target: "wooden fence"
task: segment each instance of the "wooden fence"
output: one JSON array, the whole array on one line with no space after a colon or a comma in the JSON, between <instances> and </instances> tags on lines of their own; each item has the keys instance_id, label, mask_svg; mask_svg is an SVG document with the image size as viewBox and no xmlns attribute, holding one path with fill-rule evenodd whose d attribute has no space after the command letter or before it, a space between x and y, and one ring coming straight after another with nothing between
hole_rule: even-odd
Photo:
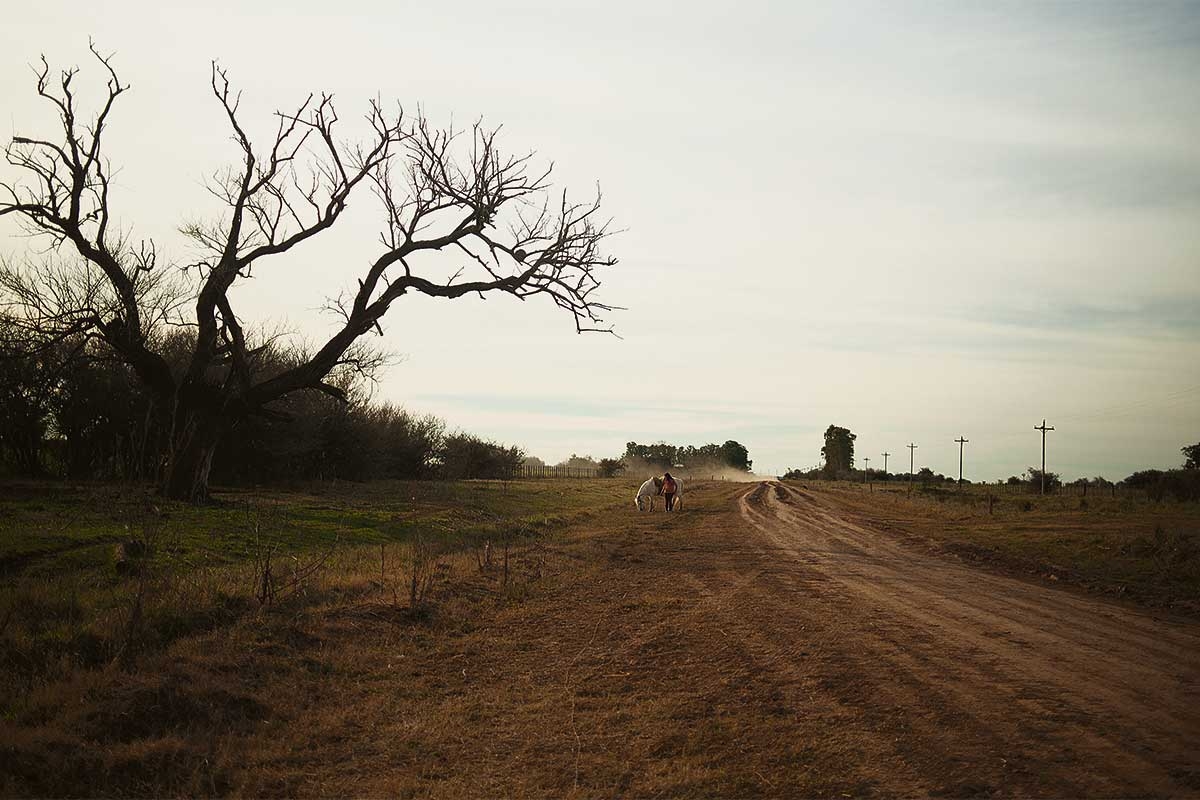
<instances>
[{"instance_id":1,"label":"wooden fence","mask_svg":"<svg viewBox=\"0 0 1200 800\"><path fill-rule=\"evenodd\" d=\"M1142 488L1136 488L1113 484L1081 484L1071 483L1046 488L1045 494L1050 495L1088 497L1114 497L1146 499L1146 491ZM975 491L990 492L997 495L1028 494L1039 495L1041 490L1025 482L1018 484L996 483L998 484L987 483L971 484ZM953 488L953 484L946 484L947 488Z\"/></svg>"},{"instance_id":2,"label":"wooden fence","mask_svg":"<svg viewBox=\"0 0 1200 800\"><path fill-rule=\"evenodd\" d=\"M572 467L522 464L517 467L512 477L516 479L592 479L606 477L599 474L599 469L592 467Z\"/></svg>"}]
</instances>

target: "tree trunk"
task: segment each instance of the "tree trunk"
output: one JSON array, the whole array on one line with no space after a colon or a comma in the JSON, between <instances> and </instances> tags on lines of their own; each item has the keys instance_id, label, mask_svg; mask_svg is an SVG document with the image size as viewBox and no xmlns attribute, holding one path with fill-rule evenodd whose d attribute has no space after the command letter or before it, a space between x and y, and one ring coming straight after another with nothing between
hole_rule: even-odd
<instances>
[{"instance_id":1,"label":"tree trunk","mask_svg":"<svg viewBox=\"0 0 1200 800\"><path fill-rule=\"evenodd\" d=\"M41 456L42 440L40 428L35 436L25 436L10 445L13 452L19 474L32 478L41 478L46 475Z\"/></svg>"},{"instance_id":2,"label":"tree trunk","mask_svg":"<svg viewBox=\"0 0 1200 800\"><path fill-rule=\"evenodd\" d=\"M218 413L194 409L179 414L169 456L162 487L162 494L167 498L196 503L206 502L210 499L209 488L209 475L215 450L231 422Z\"/></svg>"}]
</instances>

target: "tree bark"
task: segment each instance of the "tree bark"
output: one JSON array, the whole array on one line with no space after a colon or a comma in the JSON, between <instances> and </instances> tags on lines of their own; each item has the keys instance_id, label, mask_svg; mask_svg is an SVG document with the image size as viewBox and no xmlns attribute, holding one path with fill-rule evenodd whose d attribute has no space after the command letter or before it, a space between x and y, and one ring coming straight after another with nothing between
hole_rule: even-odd
<instances>
[{"instance_id":1,"label":"tree bark","mask_svg":"<svg viewBox=\"0 0 1200 800\"><path fill-rule=\"evenodd\" d=\"M173 439L162 487L163 497L194 503L208 502L211 498L209 491L209 478L214 454L222 436L231 426L232 421L222 415L221 411L192 408L178 414L176 425L177 434Z\"/></svg>"}]
</instances>

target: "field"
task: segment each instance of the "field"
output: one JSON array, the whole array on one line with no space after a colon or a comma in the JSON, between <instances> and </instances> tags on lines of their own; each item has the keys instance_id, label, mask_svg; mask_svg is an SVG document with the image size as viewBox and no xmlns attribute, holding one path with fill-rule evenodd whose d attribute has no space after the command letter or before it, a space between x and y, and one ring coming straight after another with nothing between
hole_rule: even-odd
<instances>
[{"instance_id":1,"label":"field","mask_svg":"<svg viewBox=\"0 0 1200 800\"><path fill-rule=\"evenodd\" d=\"M381 559L389 589L410 600L413 587L401 587L400 562L411 565L414 543L429 561L483 547L487 542L524 548L538 536L617 500L616 484L594 481L568 493L565 483L401 482L315 487L291 492L224 492L214 507L162 502L143 490L99 486L70 488L41 484L6 486L0 519L0 569L6 576L0 619L6 635L1 664L15 679L4 688L17 691L80 667L106 664L134 649L153 648L190 633L227 623L254 605L264 606L290 594L318 592L323 583L354 572L369 558L378 582Z\"/></svg>"},{"instance_id":2,"label":"field","mask_svg":"<svg viewBox=\"0 0 1200 800\"><path fill-rule=\"evenodd\" d=\"M536 796L1151 795L1200 794L1200 630L1196 508L1131 501L1007 498L989 511L985 498L865 492L859 487L716 483L690 486L682 514L634 514L631 481L547 482L317 486L289 492L224 493L215 507L166 506L135 492L107 487L7 486L0 490L0 561L6 574L0 617L5 693L0 700L0 791L5 795L243 795Z\"/></svg>"}]
</instances>

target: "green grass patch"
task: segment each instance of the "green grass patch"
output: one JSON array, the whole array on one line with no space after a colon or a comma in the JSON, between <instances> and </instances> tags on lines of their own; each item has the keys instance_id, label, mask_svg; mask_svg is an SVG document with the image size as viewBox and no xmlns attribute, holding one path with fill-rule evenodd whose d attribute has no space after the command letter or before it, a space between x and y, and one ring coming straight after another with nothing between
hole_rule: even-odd
<instances>
[{"instance_id":1,"label":"green grass patch","mask_svg":"<svg viewBox=\"0 0 1200 800\"><path fill-rule=\"evenodd\" d=\"M433 556L478 548L486 541L528 541L628 499L634 488L625 481L403 482L312 484L288 490L217 490L213 505L197 506L164 501L142 486L25 484L0 486L0 670L11 678L0 692L0 714L8 711L19 696L81 668L125 663L184 637L225 625L263 604L262 564L269 555L273 585L271 600L301 591L338 591L336 575L369 573L369 562L378 563L384 547L391 570L403 572L416 546Z\"/></svg>"},{"instance_id":2,"label":"green grass patch","mask_svg":"<svg viewBox=\"0 0 1200 800\"><path fill-rule=\"evenodd\" d=\"M42 484L0 486L0 574L49 573L113 565L114 545L145 536L147 526L179 557L202 557L226 564L250 559L261 536L270 535L284 552L296 553L328 547L331 543L364 544L404 541L418 534L437 539L471 534L486 535L517 525L545 529L581 513L620 501L629 491L623 481L558 482L548 481L386 482L362 484L315 484L288 491L216 490L214 505L199 506L163 501L146 488L105 485L81 486Z\"/></svg>"}]
</instances>

